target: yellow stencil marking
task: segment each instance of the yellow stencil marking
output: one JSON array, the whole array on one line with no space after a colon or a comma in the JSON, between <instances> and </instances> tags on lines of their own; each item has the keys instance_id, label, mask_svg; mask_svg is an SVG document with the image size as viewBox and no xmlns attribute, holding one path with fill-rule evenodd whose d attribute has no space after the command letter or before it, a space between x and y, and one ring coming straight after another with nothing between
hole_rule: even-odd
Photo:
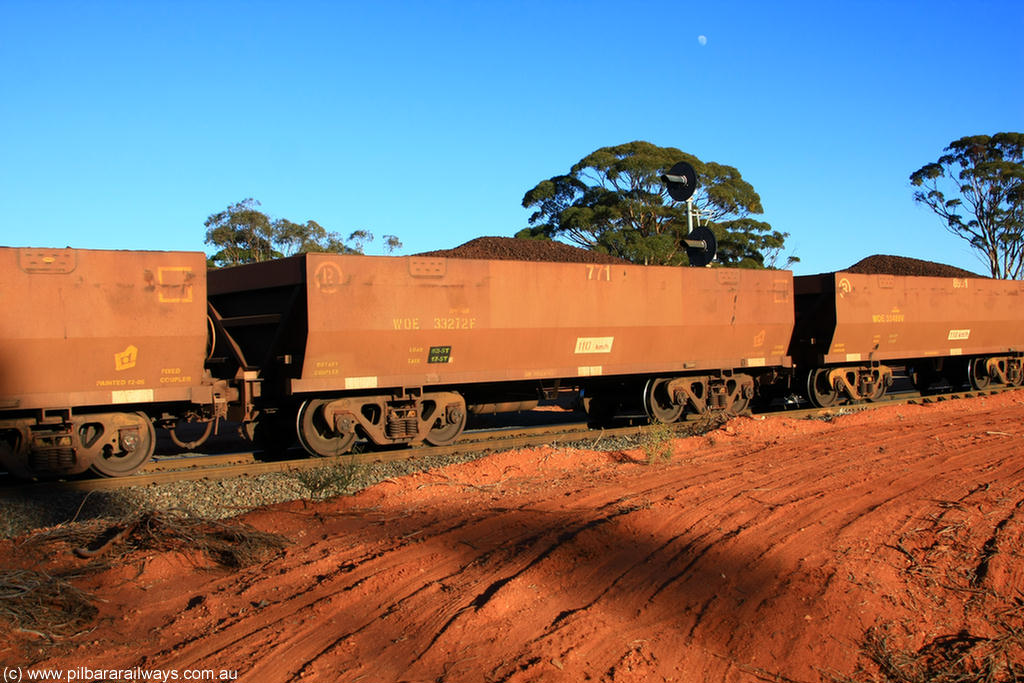
<instances>
[{"instance_id":1,"label":"yellow stencil marking","mask_svg":"<svg viewBox=\"0 0 1024 683\"><path fill-rule=\"evenodd\" d=\"M138 354L138 348L133 345L129 345L124 351L114 354L114 363L116 372L134 368L136 365Z\"/></svg>"},{"instance_id":2,"label":"yellow stencil marking","mask_svg":"<svg viewBox=\"0 0 1024 683\"><path fill-rule=\"evenodd\" d=\"M158 301L162 303L191 303L193 299L193 286L191 282L193 278L193 270L187 266L160 266L157 272L157 280L160 287L158 294Z\"/></svg>"}]
</instances>

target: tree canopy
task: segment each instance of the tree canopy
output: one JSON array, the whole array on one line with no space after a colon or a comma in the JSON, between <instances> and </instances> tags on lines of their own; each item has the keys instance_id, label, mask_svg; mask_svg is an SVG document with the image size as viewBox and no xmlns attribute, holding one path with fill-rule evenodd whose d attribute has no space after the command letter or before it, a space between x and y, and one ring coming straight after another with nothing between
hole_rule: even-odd
<instances>
[{"instance_id":1,"label":"tree canopy","mask_svg":"<svg viewBox=\"0 0 1024 683\"><path fill-rule=\"evenodd\" d=\"M757 268L774 266L782 251L787 233L776 231L767 223L750 217L763 213L760 196L735 168L699 159L674 147L660 147L643 140L599 149L573 165L567 174L555 176L541 182L524 195L523 207L536 209L529 220L531 226L520 231L516 236L546 239L563 238L576 245L605 252L638 263L666 265L687 264L683 241L688 231L686 203L672 201L660 177L679 161L687 161L697 172L698 188L693 200L718 240L718 260L725 265ZM791 256L786 265L799 259Z\"/></svg>"},{"instance_id":2,"label":"tree canopy","mask_svg":"<svg viewBox=\"0 0 1024 683\"><path fill-rule=\"evenodd\" d=\"M937 161L924 166L910 175L911 184L921 189L913 191L914 200L928 207L941 218L950 232L969 242L989 268L993 278L1019 279L1024 276L1024 133L999 133L991 136L981 135L964 137L951 143Z\"/></svg>"},{"instance_id":3,"label":"tree canopy","mask_svg":"<svg viewBox=\"0 0 1024 683\"><path fill-rule=\"evenodd\" d=\"M247 198L209 216L205 222L207 243L218 249L207 261L212 268L269 260L306 252L362 253L365 244L374 240L372 233L364 230L355 230L344 240L339 233L329 231L311 219L301 224L285 219L273 219L257 209L261 203L251 198ZM403 246L394 235L384 235L385 251L390 252Z\"/></svg>"}]
</instances>

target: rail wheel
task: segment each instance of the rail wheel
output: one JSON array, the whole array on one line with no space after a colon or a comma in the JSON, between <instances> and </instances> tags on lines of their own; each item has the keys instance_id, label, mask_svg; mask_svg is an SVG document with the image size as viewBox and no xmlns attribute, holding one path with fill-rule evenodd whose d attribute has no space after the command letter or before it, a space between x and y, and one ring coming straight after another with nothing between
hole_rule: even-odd
<instances>
[{"instance_id":1,"label":"rail wheel","mask_svg":"<svg viewBox=\"0 0 1024 683\"><path fill-rule=\"evenodd\" d=\"M655 378L647 381L644 390L644 408L649 418L654 422L667 423L676 422L682 416L685 406L674 402L668 392L669 379L663 378Z\"/></svg>"},{"instance_id":2,"label":"rail wheel","mask_svg":"<svg viewBox=\"0 0 1024 683\"><path fill-rule=\"evenodd\" d=\"M839 393L832 385L829 378L830 372L826 367L809 371L807 382L807 395L814 406L823 408L835 405L839 399Z\"/></svg>"},{"instance_id":3,"label":"rail wheel","mask_svg":"<svg viewBox=\"0 0 1024 683\"><path fill-rule=\"evenodd\" d=\"M462 433L467 421L467 412L464 405L451 405L446 408L445 424L432 426L425 438L426 443L436 446L442 446L450 444Z\"/></svg>"},{"instance_id":4,"label":"rail wheel","mask_svg":"<svg viewBox=\"0 0 1024 683\"><path fill-rule=\"evenodd\" d=\"M745 396L741 391L730 407L729 412L736 415L739 415L745 412L749 408L752 398Z\"/></svg>"},{"instance_id":5,"label":"rail wheel","mask_svg":"<svg viewBox=\"0 0 1024 683\"><path fill-rule=\"evenodd\" d=\"M142 412L111 415L103 423L103 429L99 430L90 423L83 428L87 433L82 435L84 444L97 443L108 430L114 435L91 464L91 470L100 475L110 477L128 476L135 473L149 461L153 454L155 446L155 429L149 417Z\"/></svg>"},{"instance_id":6,"label":"rail wheel","mask_svg":"<svg viewBox=\"0 0 1024 683\"><path fill-rule=\"evenodd\" d=\"M1024 365L1019 357L1012 361L1012 365L1008 369L1009 382L1010 386L1020 386L1024 385Z\"/></svg>"},{"instance_id":7,"label":"rail wheel","mask_svg":"<svg viewBox=\"0 0 1024 683\"><path fill-rule=\"evenodd\" d=\"M870 402L875 402L879 401L883 399L886 393L886 387L883 385L878 386L874 392L866 397L866 400Z\"/></svg>"},{"instance_id":8,"label":"rail wheel","mask_svg":"<svg viewBox=\"0 0 1024 683\"><path fill-rule=\"evenodd\" d=\"M992 382L992 378L989 374L987 368L987 359L983 358L972 358L968 365L968 376L971 387L976 390L982 390L988 388Z\"/></svg>"},{"instance_id":9,"label":"rail wheel","mask_svg":"<svg viewBox=\"0 0 1024 683\"><path fill-rule=\"evenodd\" d=\"M354 426L350 429L343 432L336 431L334 425L325 418L323 409L330 401L322 399L310 399L300 405L296 418L296 430L299 442L306 451L312 455L323 457L343 454L347 452L355 441L357 436Z\"/></svg>"},{"instance_id":10,"label":"rail wheel","mask_svg":"<svg viewBox=\"0 0 1024 683\"><path fill-rule=\"evenodd\" d=\"M869 395L865 396L865 399L870 402L876 402L882 400L886 394L887 388L885 378L881 377L877 381L873 391Z\"/></svg>"}]
</instances>

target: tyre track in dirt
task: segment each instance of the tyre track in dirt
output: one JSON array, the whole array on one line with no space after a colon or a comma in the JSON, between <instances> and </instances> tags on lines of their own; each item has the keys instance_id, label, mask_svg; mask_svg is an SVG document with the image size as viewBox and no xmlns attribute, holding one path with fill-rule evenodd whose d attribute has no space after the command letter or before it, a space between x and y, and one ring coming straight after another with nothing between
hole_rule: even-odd
<instances>
[{"instance_id":1,"label":"tyre track in dirt","mask_svg":"<svg viewBox=\"0 0 1024 683\"><path fill-rule=\"evenodd\" d=\"M107 600L96 636L103 648L83 642L44 666L86 659L92 666L147 662L163 668L224 668L245 671L246 680L443 681L746 681L781 675L779 680L818 681L829 672L848 674L866 663L859 647L866 630L896 623L907 627L895 634L912 646L963 628L984 629L978 611L1013 611L1013 587L1024 584L1020 547L1024 534L1024 400L1011 395L925 406L896 406L827 421L737 419L720 431L676 442L672 462L645 463L644 454L542 449L502 454L381 484L356 496L323 503L290 503L249 514L248 523L292 537L296 545L265 565L225 576L196 565L197 559L166 554L151 557L142 568L122 566L82 582Z\"/></svg>"}]
</instances>

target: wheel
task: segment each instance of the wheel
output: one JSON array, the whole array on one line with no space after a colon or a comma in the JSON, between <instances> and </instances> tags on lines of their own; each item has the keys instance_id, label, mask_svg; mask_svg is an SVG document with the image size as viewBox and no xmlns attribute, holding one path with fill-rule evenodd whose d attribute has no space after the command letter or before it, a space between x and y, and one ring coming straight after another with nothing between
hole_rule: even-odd
<instances>
[{"instance_id":1,"label":"wheel","mask_svg":"<svg viewBox=\"0 0 1024 683\"><path fill-rule=\"evenodd\" d=\"M110 477L126 476L133 474L143 467L152 457L155 446L155 429L149 417L142 412L109 415L103 423L104 430L111 433L110 442L104 445L101 453L92 461L91 470L100 475Z\"/></svg>"},{"instance_id":2,"label":"wheel","mask_svg":"<svg viewBox=\"0 0 1024 683\"><path fill-rule=\"evenodd\" d=\"M343 454L349 450L356 439L355 426L343 433L336 432L334 425L329 423L323 414L323 408L330 402L323 399L310 399L300 405L296 418L296 430L300 444L309 453L315 456L324 457Z\"/></svg>"},{"instance_id":3,"label":"wheel","mask_svg":"<svg viewBox=\"0 0 1024 683\"><path fill-rule=\"evenodd\" d=\"M730 407L730 413L737 415L741 414L748 410L751 402L751 398L743 395L743 392L741 391Z\"/></svg>"},{"instance_id":4,"label":"wheel","mask_svg":"<svg viewBox=\"0 0 1024 683\"><path fill-rule=\"evenodd\" d=\"M828 368L821 368L809 371L807 382L807 394L812 404L818 407L829 407L836 404L839 398L838 391L831 385L829 377L830 372Z\"/></svg>"},{"instance_id":5,"label":"wheel","mask_svg":"<svg viewBox=\"0 0 1024 683\"><path fill-rule=\"evenodd\" d=\"M1021 359L1013 359L1008 366L1007 371L1010 386L1021 386L1024 382L1024 369L1022 366Z\"/></svg>"},{"instance_id":6,"label":"wheel","mask_svg":"<svg viewBox=\"0 0 1024 683\"><path fill-rule=\"evenodd\" d=\"M644 390L643 400L645 411L652 422L669 423L676 422L682 416L685 406L674 402L668 392L669 378L655 378L647 381Z\"/></svg>"},{"instance_id":7,"label":"wheel","mask_svg":"<svg viewBox=\"0 0 1024 683\"><path fill-rule=\"evenodd\" d=\"M887 389L885 381L885 377L884 375L880 377L874 390L871 394L865 397L866 400L870 402L876 402L883 399L886 393Z\"/></svg>"},{"instance_id":8,"label":"wheel","mask_svg":"<svg viewBox=\"0 0 1024 683\"><path fill-rule=\"evenodd\" d=\"M745 412L749 407L751 399L741 396L734 401L729 412L732 414L739 415Z\"/></svg>"},{"instance_id":9,"label":"wheel","mask_svg":"<svg viewBox=\"0 0 1024 683\"><path fill-rule=\"evenodd\" d=\"M988 374L986 358L974 358L970 360L968 367L968 376L971 387L976 390L982 390L988 388L992 382L992 377Z\"/></svg>"},{"instance_id":10,"label":"wheel","mask_svg":"<svg viewBox=\"0 0 1024 683\"><path fill-rule=\"evenodd\" d=\"M880 382L873 393L865 397L867 401L871 402L875 402L879 401L883 399L886 393L886 388L884 382Z\"/></svg>"},{"instance_id":11,"label":"wheel","mask_svg":"<svg viewBox=\"0 0 1024 683\"><path fill-rule=\"evenodd\" d=\"M467 418L467 412L464 405L444 407L447 412L447 424L441 425L436 425L432 427L425 438L426 443L436 446L442 446L450 444L460 436L465 426Z\"/></svg>"}]
</instances>

